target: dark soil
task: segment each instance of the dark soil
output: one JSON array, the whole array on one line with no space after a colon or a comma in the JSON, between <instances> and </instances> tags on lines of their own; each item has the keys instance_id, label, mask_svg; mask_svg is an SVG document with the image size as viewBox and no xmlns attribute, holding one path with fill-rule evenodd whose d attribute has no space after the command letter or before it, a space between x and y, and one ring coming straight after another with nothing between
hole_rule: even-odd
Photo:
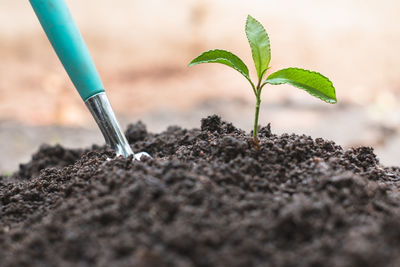
<instances>
[{"instance_id":1,"label":"dark soil","mask_svg":"<svg viewBox=\"0 0 400 267\"><path fill-rule=\"evenodd\" d=\"M120 157L110 160L114 152L96 146L88 150L70 150L59 147L44 147L11 178L0 177L0 266L225 266L352 266L400 266L400 218L399 169L381 167L371 148L365 147L344 150L333 142L296 135L273 135L268 126L260 130L260 150L252 148L249 135L214 116L202 120L201 129L188 130L173 126L160 134L149 134L142 123L132 124L126 132L134 151L148 151L155 159L145 158L140 162Z\"/></svg>"}]
</instances>

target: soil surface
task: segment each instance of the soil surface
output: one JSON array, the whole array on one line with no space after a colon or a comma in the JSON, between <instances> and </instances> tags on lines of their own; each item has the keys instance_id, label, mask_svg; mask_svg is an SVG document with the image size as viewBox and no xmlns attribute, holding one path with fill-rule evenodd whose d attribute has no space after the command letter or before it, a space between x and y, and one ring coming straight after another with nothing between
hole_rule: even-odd
<instances>
[{"instance_id":1,"label":"soil surface","mask_svg":"<svg viewBox=\"0 0 400 267\"><path fill-rule=\"evenodd\" d=\"M259 137L261 142L259 150L252 148L249 135L214 115L202 120L200 129L187 130L174 126L159 134L148 133L144 124L139 122L130 126L126 133L134 151L148 151L154 159L144 158L140 162L113 156L113 152L101 146L85 150L71 150L58 146L44 146L11 177L0 177L0 252L1 266L221 266L392 266L400 266L400 216L399 169L381 166L372 149L367 147L344 150L333 142L296 135L274 135L268 126L260 129Z\"/></svg>"}]
</instances>

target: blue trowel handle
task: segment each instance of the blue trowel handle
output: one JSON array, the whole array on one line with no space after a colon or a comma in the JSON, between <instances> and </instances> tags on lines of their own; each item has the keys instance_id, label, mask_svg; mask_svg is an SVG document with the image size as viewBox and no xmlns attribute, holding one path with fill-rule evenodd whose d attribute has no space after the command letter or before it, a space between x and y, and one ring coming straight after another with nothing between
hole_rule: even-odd
<instances>
[{"instance_id":1,"label":"blue trowel handle","mask_svg":"<svg viewBox=\"0 0 400 267\"><path fill-rule=\"evenodd\" d=\"M84 101L97 93L104 92L104 87L86 45L78 28L64 0L29 0L46 34L58 56L68 74L77 90Z\"/></svg>"}]
</instances>

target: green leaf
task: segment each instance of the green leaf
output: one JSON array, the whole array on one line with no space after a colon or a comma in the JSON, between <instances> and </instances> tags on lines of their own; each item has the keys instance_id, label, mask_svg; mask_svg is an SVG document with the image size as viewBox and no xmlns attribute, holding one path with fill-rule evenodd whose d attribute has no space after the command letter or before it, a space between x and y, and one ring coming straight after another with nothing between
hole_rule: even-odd
<instances>
[{"instance_id":1,"label":"green leaf","mask_svg":"<svg viewBox=\"0 0 400 267\"><path fill-rule=\"evenodd\" d=\"M197 64L206 63L218 63L226 65L233 68L234 69L241 73L247 79L251 82L250 79L249 75L249 71L247 67L243 61L237 56L230 52L224 50L216 49L215 50L211 50L203 53L199 56L191 61L188 66L192 66Z\"/></svg>"},{"instance_id":2,"label":"green leaf","mask_svg":"<svg viewBox=\"0 0 400 267\"><path fill-rule=\"evenodd\" d=\"M268 84L278 85L279 84L289 84L306 91L310 94L328 103L332 103L332 104L337 102L336 96L335 89L331 81L326 77L319 73L297 68L286 68L288 69L283 69L269 75L263 85Z\"/></svg>"},{"instance_id":3,"label":"green leaf","mask_svg":"<svg viewBox=\"0 0 400 267\"><path fill-rule=\"evenodd\" d=\"M252 55L259 80L261 80L267 69L271 58L270 51L270 43L268 35L265 29L259 22L249 15L248 15L245 29L248 40L252 51Z\"/></svg>"}]
</instances>

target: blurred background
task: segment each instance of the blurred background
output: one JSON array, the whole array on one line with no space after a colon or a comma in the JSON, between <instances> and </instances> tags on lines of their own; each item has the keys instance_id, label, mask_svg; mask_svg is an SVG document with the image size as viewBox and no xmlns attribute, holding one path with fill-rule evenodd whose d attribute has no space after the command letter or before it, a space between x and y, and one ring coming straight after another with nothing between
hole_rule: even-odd
<instances>
[{"instance_id":1,"label":"blurred background","mask_svg":"<svg viewBox=\"0 0 400 267\"><path fill-rule=\"evenodd\" d=\"M131 122L142 120L150 131L159 132L171 124L191 128L200 126L200 119L208 115L217 114L248 132L252 127L255 100L247 81L233 70L218 64L201 65L188 68L187 63L203 51L218 48L232 51L246 62L254 78L254 69L244 29L246 17L249 13L264 25L270 37L272 53L272 70L293 66L316 70L329 77L334 82L339 103L335 105L328 105L300 90L285 86L268 86L263 90L260 124L264 125L271 122L273 133L300 133L332 140L346 148L361 145L373 146L383 165L400 165L399 105L400 91L400 15L400 1L392 0L338 0L334 1L322 0L256 0L242 1L220 0L84 0L66 0L81 30L100 73L113 106L124 128ZM49 44L28 1L0 0L0 133L0 173L8 173L16 169L19 163L26 162L42 143L54 144L60 143L67 147L88 147L93 143L102 144L104 140Z\"/></svg>"}]
</instances>

